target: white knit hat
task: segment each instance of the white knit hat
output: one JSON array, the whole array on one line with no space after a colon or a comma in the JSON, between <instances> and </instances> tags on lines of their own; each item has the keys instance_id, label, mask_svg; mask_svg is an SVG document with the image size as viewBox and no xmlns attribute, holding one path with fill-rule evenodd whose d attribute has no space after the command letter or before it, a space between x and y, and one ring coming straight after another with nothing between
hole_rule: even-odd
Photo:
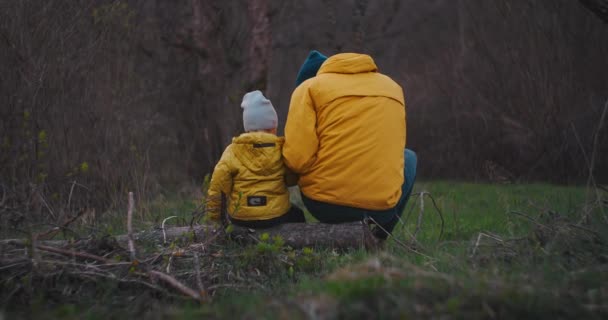
<instances>
[{"instance_id":1,"label":"white knit hat","mask_svg":"<svg viewBox=\"0 0 608 320\"><path fill-rule=\"evenodd\" d=\"M241 105L243 109L243 123L245 132L277 128L278 118L275 110L270 101L263 96L262 92L256 90L245 94Z\"/></svg>"}]
</instances>

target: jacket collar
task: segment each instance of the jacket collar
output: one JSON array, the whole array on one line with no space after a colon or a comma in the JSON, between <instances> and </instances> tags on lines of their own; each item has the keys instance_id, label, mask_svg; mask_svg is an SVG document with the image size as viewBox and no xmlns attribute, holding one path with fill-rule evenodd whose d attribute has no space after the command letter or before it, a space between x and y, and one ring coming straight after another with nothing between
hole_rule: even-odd
<instances>
[{"instance_id":1,"label":"jacket collar","mask_svg":"<svg viewBox=\"0 0 608 320\"><path fill-rule=\"evenodd\" d=\"M318 74L327 73L337 73L350 74L372 72L377 72L378 69L373 59L369 55L353 53L342 53L331 56L324 62L318 72Z\"/></svg>"},{"instance_id":2,"label":"jacket collar","mask_svg":"<svg viewBox=\"0 0 608 320\"><path fill-rule=\"evenodd\" d=\"M245 144L266 143L283 143L284 139L283 137L279 137L273 134L259 131L254 132L250 132L244 133L238 136L233 138L232 142L236 144Z\"/></svg>"}]
</instances>

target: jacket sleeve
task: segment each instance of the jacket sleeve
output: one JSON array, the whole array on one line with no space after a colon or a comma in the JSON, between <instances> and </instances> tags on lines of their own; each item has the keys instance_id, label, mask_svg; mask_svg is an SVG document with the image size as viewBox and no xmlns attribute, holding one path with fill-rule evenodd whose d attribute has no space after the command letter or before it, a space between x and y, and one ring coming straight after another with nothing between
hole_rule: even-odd
<instances>
[{"instance_id":1,"label":"jacket sleeve","mask_svg":"<svg viewBox=\"0 0 608 320\"><path fill-rule=\"evenodd\" d=\"M313 102L309 92L310 81L306 81L296 89L292 95L285 127L285 142L283 150L283 154L286 165L294 172L298 174L306 173L315 161L319 142L316 130L317 117Z\"/></svg>"},{"instance_id":2,"label":"jacket sleeve","mask_svg":"<svg viewBox=\"0 0 608 320\"><path fill-rule=\"evenodd\" d=\"M221 194L224 193L228 198L232 190L233 184L232 178L236 168L231 164L232 162L233 154L230 146L228 146L222 155L222 157L216 165L213 172L208 191L207 198L207 214L211 220L218 221L220 220L221 210Z\"/></svg>"}]
</instances>

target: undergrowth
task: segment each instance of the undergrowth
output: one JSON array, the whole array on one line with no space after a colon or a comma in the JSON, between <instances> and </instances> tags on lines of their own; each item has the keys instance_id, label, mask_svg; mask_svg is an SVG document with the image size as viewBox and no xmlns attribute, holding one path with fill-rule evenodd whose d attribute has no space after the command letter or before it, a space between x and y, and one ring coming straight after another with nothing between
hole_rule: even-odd
<instances>
[{"instance_id":1,"label":"undergrowth","mask_svg":"<svg viewBox=\"0 0 608 320\"><path fill-rule=\"evenodd\" d=\"M199 304L168 290L147 290L135 284L67 279L69 271L57 277L42 277L34 273L8 280L3 275L0 299L6 315L53 318L126 318L136 316L185 319L202 317L292 319L330 318L418 318L423 317L476 318L601 318L608 315L608 230L606 222L606 193L601 193L600 205L590 208L584 188L541 185L485 185L450 182L421 182L416 185L415 192L394 234L381 251L354 250L340 253L326 248L293 249L285 245L283 239L262 234L258 243L246 246L228 242L206 246L200 253L202 280L209 296L205 303ZM149 264L163 270L169 270L191 287L197 287L193 273L193 256L187 248L198 243L186 235L182 240L162 246L164 255ZM156 226L168 216L179 216L169 221L175 225L185 225L196 203L177 197L157 205L157 216L150 222L140 222L139 227ZM114 253L116 261L127 261L128 255L124 252ZM109 221L105 224L119 234L122 227ZM591 212L588 222L579 223L582 212ZM159 251L159 244L149 244L149 252ZM431 196L425 196L421 191L429 192Z\"/></svg>"}]
</instances>

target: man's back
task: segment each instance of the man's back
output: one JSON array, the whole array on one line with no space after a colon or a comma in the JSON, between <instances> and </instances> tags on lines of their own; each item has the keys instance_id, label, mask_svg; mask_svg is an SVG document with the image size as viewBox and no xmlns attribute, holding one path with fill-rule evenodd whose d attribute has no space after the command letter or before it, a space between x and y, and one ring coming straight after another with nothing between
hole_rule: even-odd
<instances>
[{"instance_id":1,"label":"man's back","mask_svg":"<svg viewBox=\"0 0 608 320\"><path fill-rule=\"evenodd\" d=\"M304 82L293 94L286 129L286 141L284 153L288 166L300 174L299 184L304 194L311 199L330 203L374 210L382 210L394 207L399 199L403 182L403 151L405 147L405 108L402 88L389 78L379 73L371 57L357 54L339 54L330 58L323 64L316 77Z\"/></svg>"}]
</instances>

